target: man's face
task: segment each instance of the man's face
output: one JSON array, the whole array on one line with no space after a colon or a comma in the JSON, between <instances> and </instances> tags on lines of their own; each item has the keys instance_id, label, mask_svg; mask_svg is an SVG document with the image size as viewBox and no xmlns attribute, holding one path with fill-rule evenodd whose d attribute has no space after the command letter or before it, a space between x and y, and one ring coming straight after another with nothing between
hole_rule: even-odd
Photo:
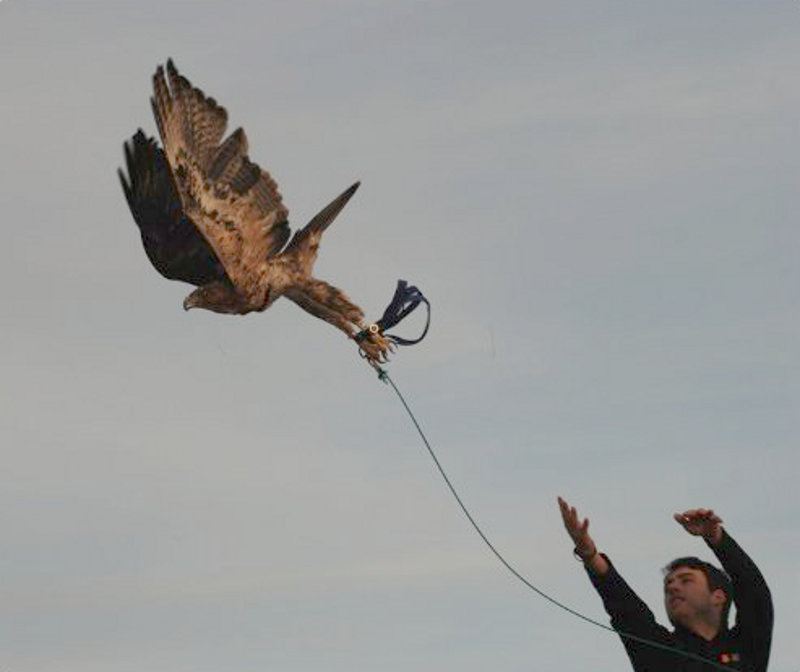
<instances>
[{"instance_id":1,"label":"man's face","mask_svg":"<svg viewBox=\"0 0 800 672\"><path fill-rule=\"evenodd\" d=\"M681 625L691 629L692 625L699 619L706 620L714 614L714 605L719 603L719 596L709 590L709 586L707 578L703 571L687 567L677 567L668 574L664 581L664 587L665 607L670 621L675 625Z\"/></svg>"}]
</instances>

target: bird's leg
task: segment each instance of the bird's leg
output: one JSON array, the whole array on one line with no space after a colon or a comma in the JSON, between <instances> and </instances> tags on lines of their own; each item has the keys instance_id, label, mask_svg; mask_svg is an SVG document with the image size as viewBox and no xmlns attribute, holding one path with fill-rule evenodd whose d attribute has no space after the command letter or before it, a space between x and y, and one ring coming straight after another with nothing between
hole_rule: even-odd
<instances>
[{"instance_id":1,"label":"bird's leg","mask_svg":"<svg viewBox=\"0 0 800 672\"><path fill-rule=\"evenodd\" d=\"M372 362L384 362L393 348L390 340L378 332L372 334L364 324L364 315L360 308L351 302L342 291L324 282L313 278L310 278L285 290L285 295L311 314L330 323L355 340L365 357Z\"/></svg>"}]
</instances>

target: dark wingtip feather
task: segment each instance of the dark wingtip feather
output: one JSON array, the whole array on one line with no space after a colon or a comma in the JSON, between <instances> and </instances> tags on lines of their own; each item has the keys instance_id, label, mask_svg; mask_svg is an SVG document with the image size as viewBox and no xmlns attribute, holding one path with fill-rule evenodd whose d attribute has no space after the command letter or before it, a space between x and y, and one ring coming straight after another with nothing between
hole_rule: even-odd
<instances>
[{"instance_id":1,"label":"dark wingtip feather","mask_svg":"<svg viewBox=\"0 0 800 672\"><path fill-rule=\"evenodd\" d=\"M117 173L121 183L127 202L131 205L132 195L131 186L128 182L124 173L122 169L118 167Z\"/></svg>"}]
</instances>

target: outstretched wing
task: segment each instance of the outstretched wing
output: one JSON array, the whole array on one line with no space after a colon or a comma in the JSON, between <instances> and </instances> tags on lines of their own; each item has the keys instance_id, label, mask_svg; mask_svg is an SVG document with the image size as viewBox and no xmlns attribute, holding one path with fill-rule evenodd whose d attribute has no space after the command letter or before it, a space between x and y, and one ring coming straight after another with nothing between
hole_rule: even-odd
<instances>
[{"instance_id":1,"label":"outstretched wing","mask_svg":"<svg viewBox=\"0 0 800 672\"><path fill-rule=\"evenodd\" d=\"M156 269L166 278L184 281L197 286L216 281L228 282L225 271L210 246L188 218L184 216L182 205L163 153L152 138L147 138L140 129L124 147L127 172L127 178L122 169L118 171L126 198L134 218L140 230L143 244L148 257Z\"/></svg>"},{"instance_id":2,"label":"outstretched wing","mask_svg":"<svg viewBox=\"0 0 800 672\"><path fill-rule=\"evenodd\" d=\"M218 258L234 285L246 292L253 281L256 268L283 247L290 234L287 218L288 214L273 178L247 157L247 141L243 129L238 129L222 142L227 123L227 112L180 75L170 59L166 71L160 65L153 78L154 92L151 102L164 147L164 153L174 176L176 186L186 214L195 224Z\"/></svg>"}]
</instances>

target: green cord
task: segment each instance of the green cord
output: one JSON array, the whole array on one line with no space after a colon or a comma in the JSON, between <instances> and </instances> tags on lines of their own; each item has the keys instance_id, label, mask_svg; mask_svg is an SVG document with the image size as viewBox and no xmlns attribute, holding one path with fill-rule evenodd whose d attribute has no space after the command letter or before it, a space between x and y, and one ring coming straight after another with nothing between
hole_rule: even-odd
<instances>
[{"instance_id":1,"label":"green cord","mask_svg":"<svg viewBox=\"0 0 800 672\"><path fill-rule=\"evenodd\" d=\"M616 634L621 637L703 663L726 672L731 672L733 668L721 664L688 651L672 647L610 627L583 614L565 605L538 588L515 569L494 546L471 515L452 484L437 457L409 406L387 371L380 367L375 366L380 381L390 384L408 414L442 477L459 506L477 533L495 556L513 575L527 587L549 602L574 616L602 629Z\"/></svg>"}]
</instances>

